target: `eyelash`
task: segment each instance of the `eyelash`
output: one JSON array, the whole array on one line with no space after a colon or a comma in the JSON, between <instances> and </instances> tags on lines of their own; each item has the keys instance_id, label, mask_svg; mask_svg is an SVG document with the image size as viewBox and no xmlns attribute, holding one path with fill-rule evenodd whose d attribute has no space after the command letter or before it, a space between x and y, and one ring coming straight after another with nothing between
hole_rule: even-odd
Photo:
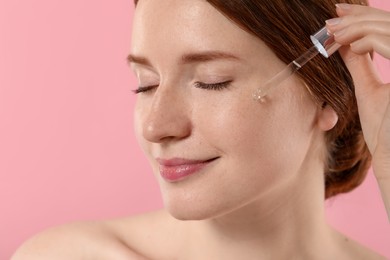
<instances>
[{"instance_id":1,"label":"eyelash","mask_svg":"<svg viewBox=\"0 0 390 260\"><path fill-rule=\"evenodd\" d=\"M137 94L149 91L157 87L157 85L151 85L153 86L149 86L141 87L141 86L136 89L132 91L135 94Z\"/></svg>"},{"instance_id":2,"label":"eyelash","mask_svg":"<svg viewBox=\"0 0 390 260\"><path fill-rule=\"evenodd\" d=\"M208 83L197 82L195 83L195 87L202 89L213 90L221 90L228 87L232 81L230 80L228 81L216 83L206 84Z\"/></svg>"},{"instance_id":3,"label":"eyelash","mask_svg":"<svg viewBox=\"0 0 390 260\"><path fill-rule=\"evenodd\" d=\"M200 82L195 82L195 87L197 88L209 90L221 90L226 88L231 84L232 80L230 80L228 81L216 83L209 83L211 84ZM151 85L153 86L138 87L138 89L134 90L133 89L133 93L137 94L149 91L157 87L157 85Z\"/></svg>"}]
</instances>

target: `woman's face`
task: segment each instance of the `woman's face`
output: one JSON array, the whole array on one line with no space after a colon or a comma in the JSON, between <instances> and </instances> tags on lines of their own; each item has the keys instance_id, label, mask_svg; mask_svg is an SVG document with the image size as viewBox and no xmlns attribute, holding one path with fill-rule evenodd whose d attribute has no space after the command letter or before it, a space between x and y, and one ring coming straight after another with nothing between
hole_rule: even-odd
<instances>
[{"instance_id":1,"label":"woman's face","mask_svg":"<svg viewBox=\"0 0 390 260\"><path fill-rule=\"evenodd\" d=\"M180 219L205 219L221 215L256 201L261 201L282 192L292 192L302 186L301 179L305 171L307 156L313 159L313 140L318 138L316 127L317 108L297 78L293 77L269 94L269 99L265 104L252 100L252 93L268 79L285 66L260 40L240 28L204 0L141 0L136 8L132 38L131 63L142 90L147 90L138 94L135 112L135 121L137 138L149 160L160 185L165 205L172 215Z\"/></svg>"}]
</instances>

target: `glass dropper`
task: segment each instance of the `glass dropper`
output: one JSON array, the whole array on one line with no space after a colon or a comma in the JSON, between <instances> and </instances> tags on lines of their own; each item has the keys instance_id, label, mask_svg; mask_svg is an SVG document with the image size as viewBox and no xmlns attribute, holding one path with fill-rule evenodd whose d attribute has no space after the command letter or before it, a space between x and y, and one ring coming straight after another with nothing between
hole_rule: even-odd
<instances>
[{"instance_id":1,"label":"glass dropper","mask_svg":"<svg viewBox=\"0 0 390 260\"><path fill-rule=\"evenodd\" d=\"M335 42L333 35L329 34L325 26L319 30L319 31L309 37L314 45L310 48L303 54L293 61L287 65L287 67L278 73L259 88L257 89L253 95L254 99L261 102L265 102L265 98L270 90L274 89L278 86L293 74L304 66L308 62L315 57L320 53L325 57L328 58L342 46Z\"/></svg>"}]
</instances>

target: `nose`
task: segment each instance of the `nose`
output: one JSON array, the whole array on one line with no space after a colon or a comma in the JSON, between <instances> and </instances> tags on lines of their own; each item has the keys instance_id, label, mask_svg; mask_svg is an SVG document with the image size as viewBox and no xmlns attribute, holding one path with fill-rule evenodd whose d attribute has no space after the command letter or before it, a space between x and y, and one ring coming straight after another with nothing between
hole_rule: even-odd
<instances>
[{"instance_id":1,"label":"nose","mask_svg":"<svg viewBox=\"0 0 390 260\"><path fill-rule=\"evenodd\" d=\"M142 132L145 139L151 142L160 143L170 140L180 140L190 135L191 131L190 104L186 100L184 93L180 93L180 91L173 89L165 89L160 85L156 90L152 98L149 108L142 111L147 113L144 118L142 125Z\"/></svg>"}]
</instances>

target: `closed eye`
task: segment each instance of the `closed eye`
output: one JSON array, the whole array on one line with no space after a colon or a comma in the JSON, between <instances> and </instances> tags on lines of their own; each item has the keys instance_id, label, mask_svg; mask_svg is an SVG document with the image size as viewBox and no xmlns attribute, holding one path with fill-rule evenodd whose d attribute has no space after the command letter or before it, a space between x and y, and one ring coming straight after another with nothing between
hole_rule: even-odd
<instances>
[{"instance_id":1,"label":"closed eye","mask_svg":"<svg viewBox=\"0 0 390 260\"><path fill-rule=\"evenodd\" d=\"M213 90L221 90L228 87L231 84L232 80L228 80L230 81L226 81L217 83L211 83L195 82L195 87L202 89Z\"/></svg>"},{"instance_id":2,"label":"closed eye","mask_svg":"<svg viewBox=\"0 0 390 260\"><path fill-rule=\"evenodd\" d=\"M158 87L158 85L153 85L151 86L146 86L144 87L140 86L136 89L131 91L135 94L137 94L149 91L153 89Z\"/></svg>"},{"instance_id":3,"label":"closed eye","mask_svg":"<svg viewBox=\"0 0 390 260\"><path fill-rule=\"evenodd\" d=\"M211 83L195 82L195 87L202 89L213 90L221 90L228 87L231 84L232 80L227 81L215 83ZM133 90L133 93L136 94L147 92L153 89L158 87L158 85L153 85L149 86L142 87L142 86L139 87L135 90Z\"/></svg>"}]
</instances>

